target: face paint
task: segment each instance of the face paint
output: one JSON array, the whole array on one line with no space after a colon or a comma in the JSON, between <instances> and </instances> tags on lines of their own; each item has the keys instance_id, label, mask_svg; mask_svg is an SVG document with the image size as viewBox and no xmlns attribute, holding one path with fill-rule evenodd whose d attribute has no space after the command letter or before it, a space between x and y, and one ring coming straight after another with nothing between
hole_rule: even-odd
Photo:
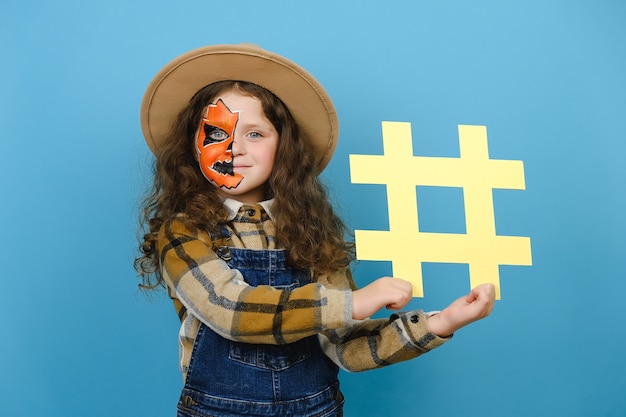
<instances>
[{"instance_id":1,"label":"face paint","mask_svg":"<svg viewBox=\"0 0 626 417\"><path fill-rule=\"evenodd\" d=\"M207 109L206 115L200 124L196 139L196 147L198 152L200 168L205 177L220 187L231 188L236 188L244 177L234 172L233 167L232 145L234 138L234 132L239 116L238 112L232 113L220 98L216 104L210 104Z\"/></svg>"}]
</instances>

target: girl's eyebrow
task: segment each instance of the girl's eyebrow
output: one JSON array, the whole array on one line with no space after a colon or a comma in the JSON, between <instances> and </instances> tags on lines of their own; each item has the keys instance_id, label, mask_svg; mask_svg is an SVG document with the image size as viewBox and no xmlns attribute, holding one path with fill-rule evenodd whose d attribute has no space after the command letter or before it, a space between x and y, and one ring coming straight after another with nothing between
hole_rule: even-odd
<instances>
[{"instance_id":1,"label":"girl's eyebrow","mask_svg":"<svg viewBox=\"0 0 626 417\"><path fill-rule=\"evenodd\" d=\"M243 122L240 120L237 125L237 128L254 129L266 129L271 128L274 126L269 122L265 123L251 122Z\"/></svg>"}]
</instances>

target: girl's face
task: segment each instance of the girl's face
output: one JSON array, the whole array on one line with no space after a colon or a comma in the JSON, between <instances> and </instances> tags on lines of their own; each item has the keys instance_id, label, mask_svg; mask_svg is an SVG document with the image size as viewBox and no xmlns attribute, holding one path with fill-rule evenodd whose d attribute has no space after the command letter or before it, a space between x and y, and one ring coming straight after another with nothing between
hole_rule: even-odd
<instances>
[{"instance_id":1,"label":"girl's face","mask_svg":"<svg viewBox=\"0 0 626 417\"><path fill-rule=\"evenodd\" d=\"M257 98L230 91L221 94L208 106L204 117L196 134L196 146L201 170L206 178L220 188L221 193L226 197L230 197L245 203L256 203L264 199L267 182L272 171L278 143L278 133L263 111L261 102Z\"/></svg>"}]
</instances>

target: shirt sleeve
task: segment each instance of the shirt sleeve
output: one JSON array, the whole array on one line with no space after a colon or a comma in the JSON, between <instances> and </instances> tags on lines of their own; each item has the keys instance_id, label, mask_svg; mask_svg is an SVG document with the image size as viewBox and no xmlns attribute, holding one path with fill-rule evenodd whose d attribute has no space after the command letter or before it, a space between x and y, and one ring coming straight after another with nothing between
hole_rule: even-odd
<instances>
[{"instance_id":1,"label":"shirt sleeve","mask_svg":"<svg viewBox=\"0 0 626 417\"><path fill-rule=\"evenodd\" d=\"M309 284L292 290L281 290L268 286L251 287L247 284L238 270L230 268L213 250L208 233L192 233L179 219L164 223L159 232L157 246L160 257L160 265L164 280L172 297L178 305L180 317L191 314L217 333L228 339L248 343L279 344L289 343L312 335L345 327L351 322L352 293L349 289L329 288L320 283Z\"/></svg>"},{"instance_id":2,"label":"shirt sleeve","mask_svg":"<svg viewBox=\"0 0 626 417\"><path fill-rule=\"evenodd\" d=\"M369 319L339 330L333 330L322 332L319 336L320 343L326 355L343 369L349 372L357 372L375 369L415 358L445 343L451 336L447 338L442 338L429 331L426 323L428 315L421 311L415 311L392 315L389 319Z\"/></svg>"},{"instance_id":3,"label":"shirt sleeve","mask_svg":"<svg viewBox=\"0 0 626 417\"><path fill-rule=\"evenodd\" d=\"M357 372L375 369L415 358L443 344L453 336L442 338L431 332L427 324L427 318L433 313L425 313L419 309L414 311L394 314L388 319L370 319L359 321L355 321L340 329L329 329L321 332L318 337L325 354L339 366L349 372ZM327 283L331 286L350 287L353 291L356 287L349 270L345 270L341 275L337 274L327 279Z\"/></svg>"}]
</instances>

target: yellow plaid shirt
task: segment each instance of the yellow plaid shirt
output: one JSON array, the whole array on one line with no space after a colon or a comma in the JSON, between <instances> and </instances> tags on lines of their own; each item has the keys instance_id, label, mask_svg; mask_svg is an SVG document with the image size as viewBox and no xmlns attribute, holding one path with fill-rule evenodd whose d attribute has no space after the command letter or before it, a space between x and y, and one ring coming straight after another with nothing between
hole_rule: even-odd
<instances>
[{"instance_id":1,"label":"yellow plaid shirt","mask_svg":"<svg viewBox=\"0 0 626 417\"><path fill-rule=\"evenodd\" d=\"M225 338L246 343L273 344L292 342L317 334L326 355L346 371L360 371L377 368L416 357L440 345L446 341L430 332L426 323L426 315L421 311L396 314L389 319L377 319L358 321L352 319L352 291L355 287L349 269L341 270L333 274L319 277L316 282L293 290L281 290L266 286L252 287L245 283L239 270L230 268L214 251L215 244L206 232L193 233L177 218L163 224L159 232L157 245L164 279L181 321L179 336L180 368L185 378L199 324L203 323ZM270 215L271 201L249 206L230 199L224 202L231 214L227 227L232 234L230 244L234 247L271 250L276 249L273 223ZM282 320L275 320L278 313Z\"/></svg>"}]
</instances>

